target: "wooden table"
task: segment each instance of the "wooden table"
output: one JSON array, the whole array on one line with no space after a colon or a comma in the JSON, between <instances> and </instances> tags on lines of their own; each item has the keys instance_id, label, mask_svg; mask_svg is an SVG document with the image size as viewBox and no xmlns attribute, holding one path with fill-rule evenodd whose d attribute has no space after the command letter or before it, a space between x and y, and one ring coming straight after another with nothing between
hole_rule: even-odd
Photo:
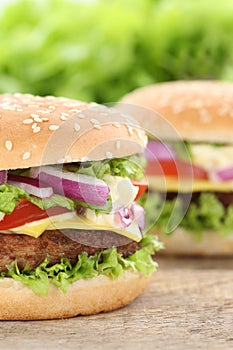
<instances>
[{"instance_id":1,"label":"wooden table","mask_svg":"<svg viewBox=\"0 0 233 350\"><path fill-rule=\"evenodd\" d=\"M109 349L180 349L233 349L233 260L229 259L224 260L180 259L161 257L159 261L160 269L154 276L151 284L147 291L128 307L106 314L101 314L89 317L80 317L64 320L25 322L0 322L0 349L18 350L40 349L73 349Z\"/></svg>"}]
</instances>

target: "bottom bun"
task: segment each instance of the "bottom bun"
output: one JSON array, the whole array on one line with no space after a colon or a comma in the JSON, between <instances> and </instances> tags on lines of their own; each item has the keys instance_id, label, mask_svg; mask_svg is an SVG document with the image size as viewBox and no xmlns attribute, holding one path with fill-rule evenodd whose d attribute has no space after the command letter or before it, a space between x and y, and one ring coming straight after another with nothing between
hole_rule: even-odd
<instances>
[{"instance_id":1,"label":"bottom bun","mask_svg":"<svg viewBox=\"0 0 233 350\"><path fill-rule=\"evenodd\" d=\"M233 233L225 236L213 231L203 231L200 239L190 232L182 228L178 228L170 235L156 233L160 241L164 243L164 249L159 252L161 254L179 255L200 256L229 256L233 255Z\"/></svg>"},{"instance_id":2,"label":"bottom bun","mask_svg":"<svg viewBox=\"0 0 233 350\"><path fill-rule=\"evenodd\" d=\"M65 294L55 286L51 284L51 288L47 297L37 295L31 290L23 284L10 278L5 278L0 280L0 320L37 320L73 317L79 315L87 315L110 311L124 306L130 303L140 294L141 294L148 284L151 279L139 273L134 273L126 271L123 276L116 280L102 275L89 279L83 279L75 282L69 286L68 290Z\"/></svg>"}]
</instances>

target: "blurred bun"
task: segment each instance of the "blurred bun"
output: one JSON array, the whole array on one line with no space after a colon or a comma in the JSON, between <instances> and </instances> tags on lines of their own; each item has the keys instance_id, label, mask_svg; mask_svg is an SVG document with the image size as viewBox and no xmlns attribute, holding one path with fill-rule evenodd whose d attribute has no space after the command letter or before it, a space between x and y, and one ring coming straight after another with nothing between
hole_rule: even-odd
<instances>
[{"instance_id":1,"label":"blurred bun","mask_svg":"<svg viewBox=\"0 0 233 350\"><path fill-rule=\"evenodd\" d=\"M182 228L177 228L171 235L159 234L157 235L164 244L165 248L158 253L163 254L174 255L187 256L216 256L214 257L233 256L233 232L227 236L223 236L218 232L204 230L199 240L193 233L186 230Z\"/></svg>"},{"instance_id":2,"label":"blurred bun","mask_svg":"<svg viewBox=\"0 0 233 350\"><path fill-rule=\"evenodd\" d=\"M123 103L142 106L159 114L169 123L174 127L181 138L185 140L215 142L233 142L232 138L233 122L233 83L229 82L199 80L201 81L179 81L160 83L138 89L125 96L121 101ZM169 135L171 128L160 127L160 121L157 122L155 114L147 112L138 114L137 119L143 127L149 130L154 130L154 133L159 135L160 139L166 139L173 138L173 135Z\"/></svg>"}]
</instances>

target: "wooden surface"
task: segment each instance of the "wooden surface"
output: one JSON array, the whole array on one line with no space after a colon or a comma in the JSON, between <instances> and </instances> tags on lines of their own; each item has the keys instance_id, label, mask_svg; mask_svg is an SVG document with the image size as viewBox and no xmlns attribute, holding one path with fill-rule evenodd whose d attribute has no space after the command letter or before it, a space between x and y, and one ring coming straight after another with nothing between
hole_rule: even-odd
<instances>
[{"instance_id":1,"label":"wooden surface","mask_svg":"<svg viewBox=\"0 0 233 350\"><path fill-rule=\"evenodd\" d=\"M159 259L160 267L159 271L155 273L151 284L147 291L128 307L106 314L101 314L89 317L80 317L64 320L25 322L0 322L0 350L7 349L13 350L26 349L80 349L167 349L233 349L233 260L171 259L164 257Z\"/></svg>"}]
</instances>

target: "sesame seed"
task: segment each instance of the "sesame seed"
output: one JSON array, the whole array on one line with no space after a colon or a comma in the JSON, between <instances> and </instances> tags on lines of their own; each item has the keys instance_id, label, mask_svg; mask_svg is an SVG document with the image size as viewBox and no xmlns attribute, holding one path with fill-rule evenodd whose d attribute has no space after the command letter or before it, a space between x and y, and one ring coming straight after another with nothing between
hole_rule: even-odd
<instances>
[{"instance_id":1,"label":"sesame seed","mask_svg":"<svg viewBox=\"0 0 233 350\"><path fill-rule=\"evenodd\" d=\"M99 120L92 118L90 121L91 123L96 125L101 123L99 121Z\"/></svg>"},{"instance_id":2,"label":"sesame seed","mask_svg":"<svg viewBox=\"0 0 233 350\"><path fill-rule=\"evenodd\" d=\"M49 95L48 96L47 94L46 99L50 100L54 100L55 98L55 96Z\"/></svg>"},{"instance_id":3,"label":"sesame seed","mask_svg":"<svg viewBox=\"0 0 233 350\"><path fill-rule=\"evenodd\" d=\"M85 118L85 115L82 113L80 113L76 116L81 119Z\"/></svg>"},{"instance_id":4,"label":"sesame seed","mask_svg":"<svg viewBox=\"0 0 233 350\"><path fill-rule=\"evenodd\" d=\"M129 135L132 136L133 134L133 129L130 125L126 125L126 126L128 130Z\"/></svg>"},{"instance_id":5,"label":"sesame seed","mask_svg":"<svg viewBox=\"0 0 233 350\"><path fill-rule=\"evenodd\" d=\"M111 159L113 156L111 152L108 151L105 153L107 158Z\"/></svg>"},{"instance_id":6,"label":"sesame seed","mask_svg":"<svg viewBox=\"0 0 233 350\"><path fill-rule=\"evenodd\" d=\"M47 114L51 112L48 110L37 110L37 112L43 114Z\"/></svg>"},{"instance_id":7,"label":"sesame seed","mask_svg":"<svg viewBox=\"0 0 233 350\"><path fill-rule=\"evenodd\" d=\"M60 118L62 121L66 121L68 119L65 115L61 115Z\"/></svg>"},{"instance_id":8,"label":"sesame seed","mask_svg":"<svg viewBox=\"0 0 233 350\"><path fill-rule=\"evenodd\" d=\"M37 133L40 132L41 129L40 126L38 126L33 129L33 133Z\"/></svg>"},{"instance_id":9,"label":"sesame seed","mask_svg":"<svg viewBox=\"0 0 233 350\"><path fill-rule=\"evenodd\" d=\"M31 127L32 127L33 130L35 128L39 125L37 123L33 123Z\"/></svg>"},{"instance_id":10,"label":"sesame seed","mask_svg":"<svg viewBox=\"0 0 233 350\"><path fill-rule=\"evenodd\" d=\"M52 105L48 106L48 108L52 110L56 109L56 107Z\"/></svg>"},{"instance_id":11,"label":"sesame seed","mask_svg":"<svg viewBox=\"0 0 233 350\"><path fill-rule=\"evenodd\" d=\"M121 141L119 140L117 140L115 146L116 144L116 149L119 150L121 146Z\"/></svg>"},{"instance_id":12,"label":"sesame seed","mask_svg":"<svg viewBox=\"0 0 233 350\"><path fill-rule=\"evenodd\" d=\"M79 124L77 123L75 123L74 126L75 131L80 131L81 128Z\"/></svg>"},{"instance_id":13,"label":"sesame seed","mask_svg":"<svg viewBox=\"0 0 233 350\"><path fill-rule=\"evenodd\" d=\"M121 125L119 122L114 122L112 125L118 128L122 126Z\"/></svg>"},{"instance_id":14,"label":"sesame seed","mask_svg":"<svg viewBox=\"0 0 233 350\"><path fill-rule=\"evenodd\" d=\"M143 137L142 133L140 129L136 129L136 132L139 138L142 139Z\"/></svg>"},{"instance_id":15,"label":"sesame seed","mask_svg":"<svg viewBox=\"0 0 233 350\"><path fill-rule=\"evenodd\" d=\"M211 117L208 112L208 111L204 109L200 109L199 111L200 121L203 123L209 123L211 121Z\"/></svg>"},{"instance_id":16,"label":"sesame seed","mask_svg":"<svg viewBox=\"0 0 233 350\"><path fill-rule=\"evenodd\" d=\"M71 112L77 113L80 111L77 109L70 109L69 112L70 112L73 113Z\"/></svg>"},{"instance_id":17,"label":"sesame seed","mask_svg":"<svg viewBox=\"0 0 233 350\"><path fill-rule=\"evenodd\" d=\"M21 108L17 108L16 111L21 112L23 112L23 109Z\"/></svg>"},{"instance_id":18,"label":"sesame seed","mask_svg":"<svg viewBox=\"0 0 233 350\"><path fill-rule=\"evenodd\" d=\"M25 125L33 123L33 119L28 118L28 119L23 120L23 124L27 124Z\"/></svg>"},{"instance_id":19,"label":"sesame seed","mask_svg":"<svg viewBox=\"0 0 233 350\"><path fill-rule=\"evenodd\" d=\"M49 119L45 117L43 117L40 119L44 122L50 121L49 120Z\"/></svg>"},{"instance_id":20,"label":"sesame seed","mask_svg":"<svg viewBox=\"0 0 233 350\"><path fill-rule=\"evenodd\" d=\"M5 146L8 151L11 151L13 146L12 142L8 140L5 142Z\"/></svg>"},{"instance_id":21,"label":"sesame seed","mask_svg":"<svg viewBox=\"0 0 233 350\"><path fill-rule=\"evenodd\" d=\"M85 156L81 158L81 162L85 162L89 161L89 158L86 156Z\"/></svg>"},{"instance_id":22,"label":"sesame seed","mask_svg":"<svg viewBox=\"0 0 233 350\"><path fill-rule=\"evenodd\" d=\"M65 159L63 158L61 158L57 160L58 165L59 164L63 164L65 161Z\"/></svg>"},{"instance_id":23,"label":"sesame seed","mask_svg":"<svg viewBox=\"0 0 233 350\"><path fill-rule=\"evenodd\" d=\"M55 124L49 126L49 130L54 131L58 130L59 128L59 126L57 125L53 125Z\"/></svg>"},{"instance_id":24,"label":"sesame seed","mask_svg":"<svg viewBox=\"0 0 233 350\"><path fill-rule=\"evenodd\" d=\"M146 147L146 146L148 142L148 137L145 135L142 139L144 147Z\"/></svg>"},{"instance_id":25,"label":"sesame seed","mask_svg":"<svg viewBox=\"0 0 233 350\"><path fill-rule=\"evenodd\" d=\"M73 162L72 161L72 157L70 155L66 155L65 157L65 161L69 163Z\"/></svg>"},{"instance_id":26,"label":"sesame seed","mask_svg":"<svg viewBox=\"0 0 233 350\"><path fill-rule=\"evenodd\" d=\"M34 117L34 121L40 123L42 122L42 119L40 117L36 117L35 119Z\"/></svg>"},{"instance_id":27,"label":"sesame seed","mask_svg":"<svg viewBox=\"0 0 233 350\"><path fill-rule=\"evenodd\" d=\"M32 113L32 114L29 115L33 118L33 119L39 117L39 115L37 114Z\"/></svg>"},{"instance_id":28,"label":"sesame seed","mask_svg":"<svg viewBox=\"0 0 233 350\"><path fill-rule=\"evenodd\" d=\"M94 128L99 130L103 128L99 125L93 125Z\"/></svg>"},{"instance_id":29,"label":"sesame seed","mask_svg":"<svg viewBox=\"0 0 233 350\"><path fill-rule=\"evenodd\" d=\"M30 152L25 152L23 155L22 159L25 160L29 159L31 155Z\"/></svg>"}]
</instances>

